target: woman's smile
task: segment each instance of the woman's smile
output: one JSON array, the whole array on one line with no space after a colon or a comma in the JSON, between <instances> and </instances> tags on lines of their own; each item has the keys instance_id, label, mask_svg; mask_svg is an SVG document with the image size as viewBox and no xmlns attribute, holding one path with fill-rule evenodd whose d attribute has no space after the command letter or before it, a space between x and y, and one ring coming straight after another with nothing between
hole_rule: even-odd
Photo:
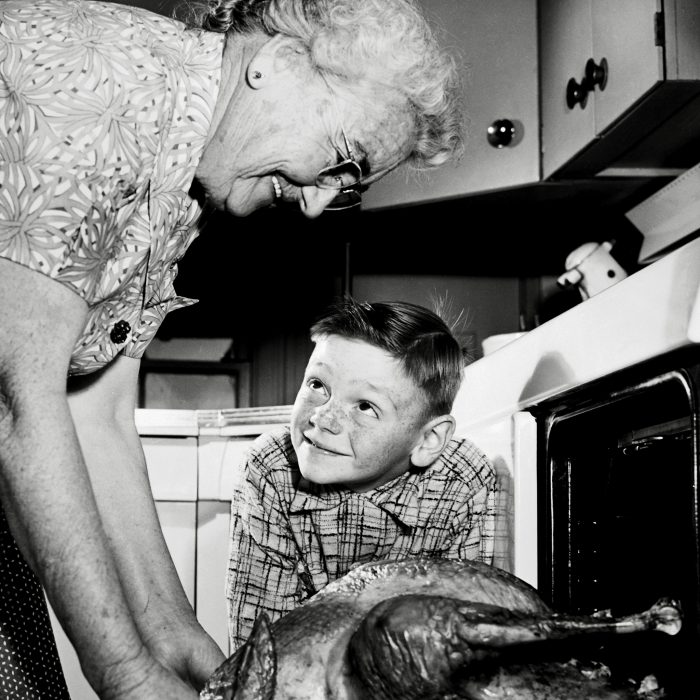
<instances>
[{"instance_id":1,"label":"woman's smile","mask_svg":"<svg viewBox=\"0 0 700 700\"><path fill-rule=\"evenodd\" d=\"M282 198L282 189L279 180L276 175L272 175L271 180L273 187L273 191L275 200L278 200Z\"/></svg>"}]
</instances>

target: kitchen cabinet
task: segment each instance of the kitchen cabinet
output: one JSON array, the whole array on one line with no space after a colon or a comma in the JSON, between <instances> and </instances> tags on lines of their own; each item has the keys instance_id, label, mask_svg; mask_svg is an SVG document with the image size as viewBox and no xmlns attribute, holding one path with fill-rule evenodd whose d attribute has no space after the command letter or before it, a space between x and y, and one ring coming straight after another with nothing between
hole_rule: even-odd
<instances>
[{"instance_id":1,"label":"kitchen cabinet","mask_svg":"<svg viewBox=\"0 0 700 700\"><path fill-rule=\"evenodd\" d=\"M415 174L406 166L401 166L371 187L363 197L363 210L369 210L454 197L467 194L534 183L539 180L539 128L537 78L537 23L536 0L420 0L428 17L445 30L440 42L456 53L463 86L464 122L466 133L466 150L459 163L446 165L426 175ZM513 124L513 140L499 148L489 142L488 129L504 119Z\"/></svg>"},{"instance_id":2,"label":"kitchen cabinet","mask_svg":"<svg viewBox=\"0 0 700 700\"><path fill-rule=\"evenodd\" d=\"M688 168L693 162L673 161L673 149L694 135L700 90L700 4L695 0L539 0L539 49L542 133L542 173L544 180L553 176L590 176L609 168L670 167ZM651 146L664 131L665 141Z\"/></svg>"}]
</instances>

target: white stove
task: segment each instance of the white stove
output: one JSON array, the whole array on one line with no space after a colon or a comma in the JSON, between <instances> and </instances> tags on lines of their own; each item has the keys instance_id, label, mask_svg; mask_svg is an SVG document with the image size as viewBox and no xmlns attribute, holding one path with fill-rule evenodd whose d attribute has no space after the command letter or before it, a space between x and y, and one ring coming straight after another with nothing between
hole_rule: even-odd
<instances>
[{"instance_id":1,"label":"white stove","mask_svg":"<svg viewBox=\"0 0 700 700\"><path fill-rule=\"evenodd\" d=\"M690 242L596 295L466 367L464 380L455 404L455 416L461 431L479 428L565 391L684 346L700 343L700 237Z\"/></svg>"},{"instance_id":2,"label":"white stove","mask_svg":"<svg viewBox=\"0 0 700 700\"><path fill-rule=\"evenodd\" d=\"M466 367L464 380L453 409L457 424L457 436L468 436L488 455L500 476L504 491L502 507L501 545L496 563L536 586L538 582L538 438L537 408L540 404L634 366L683 348L700 347L700 238L697 238L546 323L526 333Z\"/></svg>"}]
</instances>

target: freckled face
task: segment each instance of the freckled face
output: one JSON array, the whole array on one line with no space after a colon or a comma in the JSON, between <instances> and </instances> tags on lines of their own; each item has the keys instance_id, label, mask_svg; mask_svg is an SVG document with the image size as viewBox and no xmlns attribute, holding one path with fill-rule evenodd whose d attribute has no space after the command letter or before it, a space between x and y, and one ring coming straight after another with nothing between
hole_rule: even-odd
<instances>
[{"instance_id":1,"label":"freckled face","mask_svg":"<svg viewBox=\"0 0 700 700\"><path fill-rule=\"evenodd\" d=\"M364 342L331 335L318 338L293 408L291 425L293 442L302 475L311 482L322 484L339 484L360 492L377 487L404 473L410 465L411 452L420 442L422 431L421 413L424 400L419 390L404 372L397 360L383 350Z\"/></svg>"}]
</instances>

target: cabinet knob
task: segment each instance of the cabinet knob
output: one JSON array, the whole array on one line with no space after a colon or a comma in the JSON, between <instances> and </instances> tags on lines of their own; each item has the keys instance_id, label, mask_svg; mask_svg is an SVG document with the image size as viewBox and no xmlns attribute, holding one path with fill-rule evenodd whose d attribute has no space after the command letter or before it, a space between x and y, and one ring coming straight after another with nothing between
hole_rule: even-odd
<instances>
[{"instance_id":1,"label":"cabinet knob","mask_svg":"<svg viewBox=\"0 0 700 700\"><path fill-rule=\"evenodd\" d=\"M490 145L496 148L502 148L510 145L515 135L515 127L512 121L505 119L500 119L493 122L487 129L487 139Z\"/></svg>"},{"instance_id":2,"label":"cabinet knob","mask_svg":"<svg viewBox=\"0 0 700 700\"><path fill-rule=\"evenodd\" d=\"M579 84L573 77L568 81L566 92L566 103L569 109L573 109L579 103L585 109L588 93L593 91L598 86L601 91L606 88L608 76L608 64L606 58L602 57L600 64L596 64L594 58L589 58L585 66L584 76Z\"/></svg>"},{"instance_id":3,"label":"cabinet knob","mask_svg":"<svg viewBox=\"0 0 700 700\"><path fill-rule=\"evenodd\" d=\"M597 85L601 91L605 89L608 77L608 64L606 58L604 57L600 60L600 64L596 64L593 58L588 59L585 68L585 76L584 80L588 90L593 90Z\"/></svg>"},{"instance_id":4,"label":"cabinet knob","mask_svg":"<svg viewBox=\"0 0 700 700\"><path fill-rule=\"evenodd\" d=\"M573 109L578 104L580 104L582 109L585 108L588 94L588 88L585 79L579 84L573 77L568 82L566 90L566 104L569 109Z\"/></svg>"}]
</instances>

